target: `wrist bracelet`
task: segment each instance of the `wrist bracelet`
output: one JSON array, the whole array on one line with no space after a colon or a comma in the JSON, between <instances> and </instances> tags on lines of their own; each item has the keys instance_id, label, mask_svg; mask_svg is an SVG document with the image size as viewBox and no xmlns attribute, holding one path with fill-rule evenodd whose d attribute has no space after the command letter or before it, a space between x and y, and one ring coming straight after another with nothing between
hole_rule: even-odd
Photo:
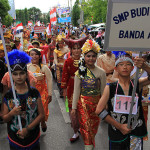
<instances>
[{"instance_id":1,"label":"wrist bracelet","mask_svg":"<svg viewBox=\"0 0 150 150\"><path fill-rule=\"evenodd\" d=\"M148 74L148 79L150 82L150 74Z\"/></svg>"},{"instance_id":2,"label":"wrist bracelet","mask_svg":"<svg viewBox=\"0 0 150 150\"><path fill-rule=\"evenodd\" d=\"M108 114L108 112L105 108L102 112L100 112L99 116L103 121L105 119Z\"/></svg>"}]
</instances>

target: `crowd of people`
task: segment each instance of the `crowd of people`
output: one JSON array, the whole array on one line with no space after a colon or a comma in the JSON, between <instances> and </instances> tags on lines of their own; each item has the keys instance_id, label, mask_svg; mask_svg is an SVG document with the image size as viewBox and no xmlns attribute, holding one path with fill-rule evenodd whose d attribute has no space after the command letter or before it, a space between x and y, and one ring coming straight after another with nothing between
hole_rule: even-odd
<instances>
[{"instance_id":1,"label":"crowd of people","mask_svg":"<svg viewBox=\"0 0 150 150\"><path fill-rule=\"evenodd\" d=\"M82 32L78 32L69 30L67 32L55 27L52 35L31 33L25 26L22 35L23 40L23 44L21 44L21 39L12 34L12 30L6 30L4 34L5 42L0 41L0 81L0 123L7 123L8 138L10 146L10 150L17 150L21 149L26 150L40 150L40 144L39 140L40 136L40 130L46 133L49 113L48 106L52 100L53 82L57 83L60 98L68 101L69 114L71 122L71 126L74 132L73 136L69 139L71 143L76 142L81 134L85 146L85 150L94 150L95 144L95 136L100 126L100 121L104 120L108 122L109 150L142 150L143 146L143 139L147 141L147 106L143 106L143 100L145 95L148 96L148 90L142 90L147 89L150 84L150 77L149 52L145 53L142 58L140 58L129 51L120 52L102 51L105 30L100 31L96 37L89 35L85 27ZM121 99L125 99L123 103L128 103L127 99L131 100L132 93L134 85L134 66L141 69L135 95L135 112L131 117L131 122L128 128L127 124L129 115L129 112L124 112L122 107L125 106L121 103ZM7 68L8 66L4 51L5 47L7 52L11 71L10 75ZM18 115L21 119L21 129L18 119ZM12 86L10 76L12 76L14 86ZM117 101L120 100L119 109L117 106ZM126 110L129 110L130 105L126 105ZM15 91L16 99L13 94L13 87ZM145 72L144 76L142 77L143 72Z\"/></svg>"}]
</instances>

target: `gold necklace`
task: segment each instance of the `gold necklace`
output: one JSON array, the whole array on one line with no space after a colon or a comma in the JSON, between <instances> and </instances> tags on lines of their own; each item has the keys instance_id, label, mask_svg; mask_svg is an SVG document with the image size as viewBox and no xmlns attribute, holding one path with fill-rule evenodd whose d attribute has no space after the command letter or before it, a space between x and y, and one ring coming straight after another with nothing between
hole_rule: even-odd
<instances>
[{"instance_id":1,"label":"gold necklace","mask_svg":"<svg viewBox=\"0 0 150 150\"><path fill-rule=\"evenodd\" d=\"M79 60L74 60L73 66L74 65L76 67L78 67L79 63Z\"/></svg>"}]
</instances>

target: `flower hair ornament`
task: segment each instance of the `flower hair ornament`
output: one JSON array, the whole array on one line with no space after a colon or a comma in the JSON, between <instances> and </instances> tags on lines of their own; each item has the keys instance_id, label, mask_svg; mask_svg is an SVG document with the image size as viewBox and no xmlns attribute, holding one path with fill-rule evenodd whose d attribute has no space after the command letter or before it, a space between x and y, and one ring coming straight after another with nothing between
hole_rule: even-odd
<instances>
[{"instance_id":1,"label":"flower hair ornament","mask_svg":"<svg viewBox=\"0 0 150 150\"><path fill-rule=\"evenodd\" d=\"M115 67L116 65L117 67L118 63L126 61L128 61L133 64L133 62L131 58L125 55L127 54L127 53L123 51L112 51L113 54L115 54L115 56L117 59L115 63Z\"/></svg>"},{"instance_id":2,"label":"flower hair ornament","mask_svg":"<svg viewBox=\"0 0 150 150\"><path fill-rule=\"evenodd\" d=\"M83 79L87 71L87 67L85 66L85 62L84 55L82 53L79 61L79 74L81 79Z\"/></svg>"},{"instance_id":3,"label":"flower hair ornament","mask_svg":"<svg viewBox=\"0 0 150 150\"><path fill-rule=\"evenodd\" d=\"M10 67L12 72L16 70L20 70L27 71L27 66L26 66L30 61L31 63L31 58L32 57L28 56L28 54L22 51L20 51L16 49L12 50L14 51L8 52L8 56ZM5 60L6 64L7 63L6 61L6 57Z\"/></svg>"},{"instance_id":4,"label":"flower hair ornament","mask_svg":"<svg viewBox=\"0 0 150 150\"><path fill-rule=\"evenodd\" d=\"M86 40L86 41L83 46L82 49L82 53L84 54L89 52L90 51L95 51L93 52L98 53L100 51L100 47L99 44L96 43L96 41L90 39Z\"/></svg>"}]
</instances>

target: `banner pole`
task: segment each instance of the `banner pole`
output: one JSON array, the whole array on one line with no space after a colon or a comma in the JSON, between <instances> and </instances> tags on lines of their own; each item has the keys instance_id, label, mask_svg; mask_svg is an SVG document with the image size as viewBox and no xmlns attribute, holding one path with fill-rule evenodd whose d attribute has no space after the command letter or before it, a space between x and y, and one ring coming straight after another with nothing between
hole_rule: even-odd
<instances>
[{"instance_id":1,"label":"banner pole","mask_svg":"<svg viewBox=\"0 0 150 150\"><path fill-rule=\"evenodd\" d=\"M5 40L4 40L2 27L1 20L1 16L0 18L0 32L3 45L4 49L5 56L7 63L8 70L10 78L12 89L13 95L15 102L15 106L18 107L16 96L14 85L11 72L9 61L6 48L5 44ZM20 130L22 131L22 129L21 118L19 114L18 117L18 121Z\"/></svg>"},{"instance_id":2,"label":"banner pole","mask_svg":"<svg viewBox=\"0 0 150 150\"><path fill-rule=\"evenodd\" d=\"M132 118L132 114L134 103L135 96L137 85L138 78L139 72L139 68L137 68L135 77L133 90L132 93L132 99L130 109L128 120L128 128L130 128L131 118ZM139 53L139 58L143 57L142 56L142 52Z\"/></svg>"}]
</instances>

